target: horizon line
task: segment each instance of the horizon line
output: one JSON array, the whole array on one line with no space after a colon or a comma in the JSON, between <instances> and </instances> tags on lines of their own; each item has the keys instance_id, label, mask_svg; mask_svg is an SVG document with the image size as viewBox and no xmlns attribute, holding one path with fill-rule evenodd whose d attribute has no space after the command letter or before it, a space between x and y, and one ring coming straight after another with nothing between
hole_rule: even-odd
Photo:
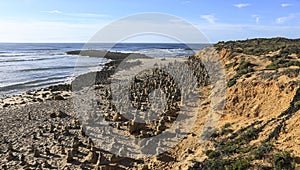
<instances>
[{"instance_id":1,"label":"horizon line","mask_svg":"<svg viewBox=\"0 0 300 170\"><path fill-rule=\"evenodd\" d=\"M190 42L186 43L176 42L117 42L119 43L113 42L87 42L69 42L65 41L67 42L0 42L0 44L10 44L8 43L15 44L26 44L24 43L31 44L29 43L34 44L34 43L39 44L45 43L50 44L62 44L67 43L72 44L123 44L121 43L126 44L124 43L129 44L214 44L218 42L210 42L212 43L204 42Z\"/></svg>"}]
</instances>

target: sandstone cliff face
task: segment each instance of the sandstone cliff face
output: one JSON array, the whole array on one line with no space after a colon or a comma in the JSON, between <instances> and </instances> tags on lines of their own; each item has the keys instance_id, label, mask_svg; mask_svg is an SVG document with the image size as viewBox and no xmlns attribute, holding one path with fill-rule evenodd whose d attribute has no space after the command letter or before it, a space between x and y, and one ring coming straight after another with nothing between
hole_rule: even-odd
<instances>
[{"instance_id":1,"label":"sandstone cliff face","mask_svg":"<svg viewBox=\"0 0 300 170\"><path fill-rule=\"evenodd\" d=\"M282 112L289 107L290 103L294 96L297 88L292 84L279 84L276 82L254 82L247 82L239 83L232 87L227 89L227 104L225 110L227 114L233 117L238 118L236 117L254 118L258 119L267 118L271 116L278 116Z\"/></svg>"},{"instance_id":2,"label":"sandstone cliff face","mask_svg":"<svg viewBox=\"0 0 300 170\"><path fill-rule=\"evenodd\" d=\"M256 64L255 70L248 75L244 75L238 80L236 84L230 87L227 87L226 94L226 106L224 110L224 115L220 122L220 126L229 123L233 124L232 128L235 130L245 127L257 121L262 121L261 126L265 126L258 132L258 136L254 141L250 141L249 145L262 145L266 140L274 142L274 148L277 148L278 150L290 152L296 160L295 161L296 167L300 163L297 158L300 156L299 137L300 133L300 129L297 122L299 121L299 113L298 109L290 113L290 117L281 118L281 114L294 107L294 106L297 101L292 101L298 96L297 92L299 87L297 82L298 76L292 76L288 73L298 69L292 67L285 69L281 69L274 71L265 70L263 69L269 62L263 62L251 62ZM232 68L228 68L227 71L228 81L232 76ZM264 158L260 161L256 161L257 164L262 164L268 158ZM257 56L251 56L248 58L244 56L249 62L252 57L260 58ZM276 133L277 137L270 139L267 138ZM273 122L274 119L283 119L285 121ZM272 167L275 165L268 163L264 165ZM233 59L238 61L242 54ZM224 63L228 62L228 58L223 58Z\"/></svg>"},{"instance_id":3,"label":"sandstone cliff face","mask_svg":"<svg viewBox=\"0 0 300 170\"><path fill-rule=\"evenodd\" d=\"M270 167L284 168L284 165L278 165L277 159L279 155L284 155L281 161L292 162L287 169L299 166L300 162L299 159L300 155L299 138L300 133L299 122L299 80L299 66L300 59L297 57L300 51L295 45L298 41L293 41L289 44L285 42L285 46L279 48L282 41L289 41L283 38L272 45L273 50L261 48L259 52L251 51L246 51L252 48L252 40L240 42L226 43L221 43L216 45L220 60L224 65L225 73L227 82L226 97L226 104L221 118L219 121L219 128L212 140L215 146L211 149L222 156L208 157L212 156L206 153L207 159L199 165L205 168L217 165L228 165L238 161L232 158L237 157L246 158L245 162L238 162L239 165L249 168L255 168ZM269 43L263 41L273 41L272 39L262 40L258 39L262 43ZM233 161L231 163L225 162L231 157ZM244 138L244 131L247 135L246 141L243 142ZM224 162L216 160L224 158ZM265 152L263 156L259 155L261 152ZM291 159L283 159L284 156ZM259 47L256 44L254 49ZM241 45L246 48L240 48ZM266 146L270 145L268 150ZM288 157L289 153L292 157Z\"/></svg>"}]
</instances>

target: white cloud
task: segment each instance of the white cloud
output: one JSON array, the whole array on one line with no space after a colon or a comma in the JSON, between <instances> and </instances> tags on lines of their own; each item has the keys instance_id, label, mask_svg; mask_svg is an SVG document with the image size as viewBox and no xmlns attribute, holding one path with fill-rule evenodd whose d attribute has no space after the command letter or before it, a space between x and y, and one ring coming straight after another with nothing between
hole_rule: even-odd
<instances>
[{"instance_id":1,"label":"white cloud","mask_svg":"<svg viewBox=\"0 0 300 170\"><path fill-rule=\"evenodd\" d=\"M201 15L201 18L207 20L209 23L214 24L217 19L214 15Z\"/></svg>"},{"instance_id":2,"label":"white cloud","mask_svg":"<svg viewBox=\"0 0 300 170\"><path fill-rule=\"evenodd\" d=\"M238 4L234 4L233 6L238 8L242 8L250 6L252 4L246 3L242 3Z\"/></svg>"},{"instance_id":3,"label":"white cloud","mask_svg":"<svg viewBox=\"0 0 300 170\"><path fill-rule=\"evenodd\" d=\"M289 20L293 19L295 16L294 14L290 14L290 15L284 17L280 17L276 19L276 23L278 24L282 24Z\"/></svg>"},{"instance_id":4,"label":"white cloud","mask_svg":"<svg viewBox=\"0 0 300 170\"><path fill-rule=\"evenodd\" d=\"M58 10L53 10L51 11L40 11L42 12L52 14L62 14L62 12Z\"/></svg>"},{"instance_id":5,"label":"white cloud","mask_svg":"<svg viewBox=\"0 0 300 170\"><path fill-rule=\"evenodd\" d=\"M300 27L300 26L291 26L279 25L275 26L261 25L254 24L250 25L246 24L217 24L209 25L197 24L197 27L212 43L220 41L234 40L238 40L250 38L261 38L274 37L278 37L297 38Z\"/></svg>"},{"instance_id":6,"label":"white cloud","mask_svg":"<svg viewBox=\"0 0 300 170\"><path fill-rule=\"evenodd\" d=\"M120 37L124 37L128 35L139 35L140 30L150 30L149 33L162 33L156 35L163 37L168 37L168 35L172 35L174 39L183 40L187 42L207 42L198 34L196 37L194 33L195 29L179 19L175 19L171 17L164 18L162 17L156 17L153 20L141 17L137 19L135 18L130 20L122 19L116 23L102 20L94 24L93 22L84 24L74 23L26 21L0 21L0 41L3 42L85 42L95 35L97 31L102 30L98 38L97 35L94 39L105 42L116 42L120 41ZM300 26L274 25L268 26L254 23L250 25L240 24L223 24L218 22L214 24L209 24L201 22L194 25L198 30L200 32L212 42L216 42L222 40L244 39L258 37L273 37L280 36L293 38L297 37L298 30L300 30ZM210 23L215 22L216 18L212 15L201 16ZM253 15L253 20L260 16L257 15ZM298 16L298 14L291 14L294 16ZM144 38L143 40L148 40Z\"/></svg>"},{"instance_id":7,"label":"white cloud","mask_svg":"<svg viewBox=\"0 0 300 170\"><path fill-rule=\"evenodd\" d=\"M58 22L22 22L0 21L0 25L3 27L0 27L0 38L1 42L75 42L86 41L104 24L98 25L100 24L73 24Z\"/></svg>"},{"instance_id":8,"label":"white cloud","mask_svg":"<svg viewBox=\"0 0 300 170\"><path fill-rule=\"evenodd\" d=\"M288 7L293 5L288 3L287 3L283 3L282 2L281 7Z\"/></svg>"},{"instance_id":9,"label":"white cloud","mask_svg":"<svg viewBox=\"0 0 300 170\"><path fill-rule=\"evenodd\" d=\"M186 43L188 42L193 43L202 42L206 43L207 39L195 27L195 26L183 20L181 22L178 18L171 16L165 16L157 13L155 14L142 14L139 16L133 16L126 18L121 19L115 22L113 22L108 25L94 36L92 37L91 42L118 42L130 39L130 38L149 34L154 35L160 36L164 39L167 37L171 38L171 39ZM149 39L144 39L144 42L149 42Z\"/></svg>"},{"instance_id":10,"label":"white cloud","mask_svg":"<svg viewBox=\"0 0 300 170\"><path fill-rule=\"evenodd\" d=\"M128 19L122 19L115 22L107 22L102 20L96 24L90 23L83 24L75 23L53 22L39 22L35 21L31 22L25 21L21 22L17 21L12 22L10 21L5 22L0 20L0 41L3 42L86 42L91 39L94 42L117 42L125 40L131 37L145 33L157 33L157 35L165 39L170 36L173 40L181 40L185 42L207 42L205 38L201 37L200 33L195 34L195 28L183 21L180 22L172 19L171 17L165 18L156 18L152 21L143 17L137 19L135 18L127 20ZM150 39L144 39L144 42L153 41Z\"/></svg>"},{"instance_id":11,"label":"white cloud","mask_svg":"<svg viewBox=\"0 0 300 170\"><path fill-rule=\"evenodd\" d=\"M182 4L188 4L192 2L188 0L187 0L185 1L183 1Z\"/></svg>"},{"instance_id":12,"label":"white cloud","mask_svg":"<svg viewBox=\"0 0 300 170\"><path fill-rule=\"evenodd\" d=\"M258 24L260 20L260 18L258 17L256 17L256 23Z\"/></svg>"},{"instance_id":13,"label":"white cloud","mask_svg":"<svg viewBox=\"0 0 300 170\"><path fill-rule=\"evenodd\" d=\"M89 18L94 17L108 17L108 15L103 14L87 13L65 13L61 11L57 10L53 10L49 11L40 11L44 13L55 14L59 14L64 16L77 17Z\"/></svg>"},{"instance_id":14,"label":"white cloud","mask_svg":"<svg viewBox=\"0 0 300 170\"><path fill-rule=\"evenodd\" d=\"M285 22L287 19L286 17L279 17L281 18L277 18L276 21L277 24L281 24Z\"/></svg>"},{"instance_id":15,"label":"white cloud","mask_svg":"<svg viewBox=\"0 0 300 170\"><path fill-rule=\"evenodd\" d=\"M78 17L108 17L108 15L102 14L87 13L66 13L65 15L69 16Z\"/></svg>"},{"instance_id":16,"label":"white cloud","mask_svg":"<svg viewBox=\"0 0 300 170\"><path fill-rule=\"evenodd\" d=\"M252 16L255 20L255 21L257 25L260 21L260 17L257 15L252 15Z\"/></svg>"}]
</instances>

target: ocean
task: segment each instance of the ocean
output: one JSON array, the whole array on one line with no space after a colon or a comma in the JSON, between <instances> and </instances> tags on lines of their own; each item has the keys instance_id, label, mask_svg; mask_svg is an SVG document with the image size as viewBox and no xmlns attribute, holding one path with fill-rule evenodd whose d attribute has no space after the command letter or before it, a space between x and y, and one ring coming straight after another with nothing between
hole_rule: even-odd
<instances>
[{"instance_id":1,"label":"ocean","mask_svg":"<svg viewBox=\"0 0 300 170\"><path fill-rule=\"evenodd\" d=\"M67 55L65 52L75 50L82 50L85 48L85 44L81 43L0 43L0 98L21 94L27 91L35 90L49 86L69 82L75 77L81 74L91 71L101 70L106 62L110 62L106 59L102 58L94 58L81 56ZM150 57L157 57L161 58L170 57L181 57L191 55L209 44L169 44L165 43L161 44L157 43L120 43L118 44L89 44L88 49L106 50L115 52L134 53L139 53L144 54ZM80 65L76 62L80 59ZM73 72L76 66L76 74Z\"/></svg>"}]
</instances>

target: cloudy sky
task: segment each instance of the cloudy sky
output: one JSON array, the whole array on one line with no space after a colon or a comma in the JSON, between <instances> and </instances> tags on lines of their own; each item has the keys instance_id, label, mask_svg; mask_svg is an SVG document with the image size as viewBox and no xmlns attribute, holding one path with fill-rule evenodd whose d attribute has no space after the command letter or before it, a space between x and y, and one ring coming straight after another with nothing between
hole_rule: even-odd
<instances>
[{"instance_id":1,"label":"cloudy sky","mask_svg":"<svg viewBox=\"0 0 300 170\"><path fill-rule=\"evenodd\" d=\"M169 14L189 22L205 35L210 42L215 42L225 40L231 40L244 39L258 37L277 37L300 38L300 0L263 0L259 1L247 0L230 0L226 1L214 0L205 1L197 0L15 0L13 1L0 1L0 42L87 42L98 31L122 18L141 13L150 12ZM182 28L172 28L169 22L158 22L162 19L158 16L157 21L161 29L165 29L164 32L179 29L184 34L185 30ZM156 37L148 41L166 42L170 40L164 38L160 39ZM136 21L138 26L144 24L147 19ZM123 25L118 31L132 29ZM145 39L136 39L132 40L138 42ZM191 36L187 32L185 36Z\"/></svg>"}]
</instances>

